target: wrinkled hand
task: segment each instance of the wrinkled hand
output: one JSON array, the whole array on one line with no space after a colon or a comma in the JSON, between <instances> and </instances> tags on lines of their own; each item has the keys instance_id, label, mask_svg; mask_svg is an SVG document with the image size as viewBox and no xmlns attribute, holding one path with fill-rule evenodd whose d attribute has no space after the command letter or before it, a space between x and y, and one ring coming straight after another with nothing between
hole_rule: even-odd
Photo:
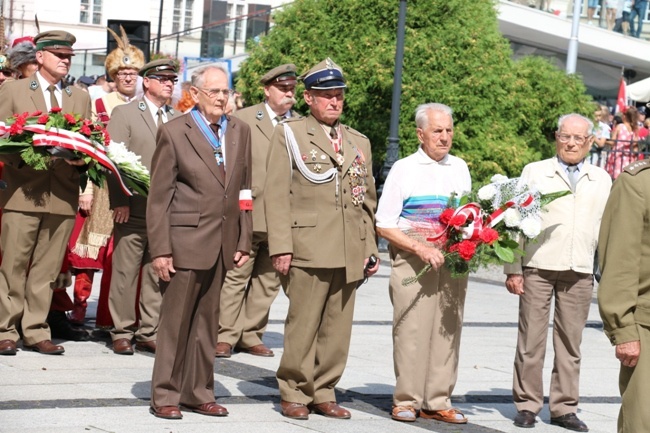
<instances>
[{"instance_id":1,"label":"wrinkled hand","mask_svg":"<svg viewBox=\"0 0 650 433\"><path fill-rule=\"evenodd\" d=\"M616 358L620 361L623 366L630 367L634 367L637 365L638 359L640 355L641 349L640 341L637 340L616 345Z\"/></svg>"},{"instance_id":2,"label":"wrinkled hand","mask_svg":"<svg viewBox=\"0 0 650 433\"><path fill-rule=\"evenodd\" d=\"M117 223L125 223L128 221L130 214L130 210L129 206L118 206L113 209L113 213L114 221Z\"/></svg>"},{"instance_id":3,"label":"wrinkled hand","mask_svg":"<svg viewBox=\"0 0 650 433\"><path fill-rule=\"evenodd\" d=\"M428 263L436 270L440 268L445 262L445 258L442 252L436 248L430 247L420 244L416 252L418 256L424 263Z\"/></svg>"},{"instance_id":4,"label":"wrinkled hand","mask_svg":"<svg viewBox=\"0 0 650 433\"><path fill-rule=\"evenodd\" d=\"M249 260L250 256L248 252L237 251L234 255L234 259L233 260L236 267L239 268L242 266Z\"/></svg>"},{"instance_id":5,"label":"wrinkled hand","mask_svg":"<svg viewBox=\"0 0 650 433\"><path fill-rule=\"evenodd\" d=\"M91 194L84 194L79 196L79 207L86 215L90 216L91 214L91 209L93 201L93 195Z\"/></svg>"},{"instance_id":6,"label":"wrinkled hand","mask_svg":"<svg viewBox=\"0 0 650 433\"><path fill-rule=\"evenodd\" d=\"M368 268L365 272L365 277L369 277L373 275L378 271L380 262L380 260L377 256L376 261L377 259L375 266ZM365 270L369 260L368 258L367 258L365 259L364 260L364 268Z\"/></svg>"},{"instance_id":7,"label":"wrinkled hand","mask_svg":"<svg viewBox=\"0 0 650 433\"><path fill-rule=\"evenodd\" d=\"M523 275L519 274L508 274L505 283L506 287L509 292L513 294L518 295L524 294L523 281Z\"/></svg>"},{"instance_id":8,"label":"wrinkled hand","mask_svg":"<svg viewBox=\"0 0 650 433\"><path fill-rule=\"evenodd\" d=\"M152 264L153 269L157 276L162 280L167 282L170 281L172 275L176 272L173 266L173 260L171 255L166 256L160 256L153 259Z\"/></svg>"},{"instance_id":9,"label":"wrinkled hand","mask_svg":"<svg viewBox=\"0 0 650 433\"><path fill-rule=\"evenodd\" d=\"M280 273L284 275L288 274L291 263L292 257L291 252L286 254L281 254L275 255L271 257L273 267Z\"/></svg>"}]
</instances>

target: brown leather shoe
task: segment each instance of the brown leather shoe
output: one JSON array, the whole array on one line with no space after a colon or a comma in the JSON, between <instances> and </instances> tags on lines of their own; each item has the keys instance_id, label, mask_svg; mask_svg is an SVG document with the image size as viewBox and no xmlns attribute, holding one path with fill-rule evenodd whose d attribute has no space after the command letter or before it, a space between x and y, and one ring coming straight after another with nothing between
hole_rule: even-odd
<instances>
[{"instance_id":1,"label":"brown leather shoe","mask_svg":"<svg viewBox=\"0 0 650 433\"><path fill-rule=\"evenodd\" d=\"M208 402L210 403L205 403L198 406L183 405L193 412L203 415L212 416L226 416L229 414L228 410L224 407L220 405L215 402Z\"/></svg>"},{"instance_id":2,"label":"brown leather shoe","mask_svg":"<svg viewBox=\"0 0 650 433\"><path fill-rule=\"evenodd\" d=\"M215 351L215 357L220 358L230 358L231 356L232 351L232 347L229 343L218 342Z\"/></svg>"},{"instance_id":3,"label":"brown leather shoe","mask_svg":"<svg viewBox=\"0 0 650 433\"><path fill-rule=\"evenodd\" d=\"M152 353L155 354L156 350L156 340L152 340L150 341L137 341L135 345L135 349L139 351Z\"/></svg>"},{"instance_id":4,"label":"brown leather shoe","mask_svg":"<svg viewBox=\"0 0 650 433\"><path fill-rule=\"evenodd\" d=\"M16 355L16 343L15 341L6 339L8 340L4 340L0 341L0 355Z\"/></svg>"},{"instance_id":5,"label":"brown leather shoe","mask_svg":"<svg viewBox=\"0 0 650 433\"><path fill-rule=\"evenodd\" d=\"M23 345L24 349L33 351L38 352L42 354L52 355L56 355L63 354L65 350L62 346L58 345L54 345L51 340L44 340L33 345L29 346L30 345Z\"/></svg>"},{"instance_id":6,"label":"brown leather shoe","mask_svg":"<svg viewBox=\"0 0 650 433\"><path fill-rule=\"evenodd\" d=\"M420 417L427 419L433 419L444 422L448 423L457 424L464 424L468 422L467 418L465 417L459 409L452 408L445 410L430 410L420 409Z\"/></svg>"},{"instance_id":7,"label":"brown leather shoe","mask_svg":"<svg viewBox=\"0 0 650 433\"><path fill-rule=\"evenodd\" d=\"M514 425L518 427L527 428L531 428L535 426L536 421L536 417L535 413L527 410L523 410L518 412L514 419Z\"/></svg>"},{"instance_id":8,"label":"brown leather shoe","mask_svg":"<svg viewBox=\"0 0 650 433\"><path fill-rule=\"evenodd\" d=\"M324 416L333 418L342 419L350 419L351 415L349 411L340 406L335 402L324 402L322 403L309 405L308 407L312 412L320 414Z\"/></svg>"},{"instance_id":9,"label":"brown leather shoe","mask_svg":"<svg viewBox=\"0 0 650 433\"><path fill-rule=\"evenodd\" d=\"M149 408L150 413L157 417L167 419L182 419L182 415L179 408L176 406L162 406L157 408L151 407Z\"/></svg>"},{"instance_id":10,"label":"brown leather shoe","mask_svg":"<svg viewBox=\"0 0 650 433\"><path fill-rule=\"evenodd\" d=\"M288 418L299 420L307 420L310 412L306 405L300 403L290 402L285 401L281 399L281 405L282 415Z\"/></svg>"},{"instance_id":11,"label":"brown leather shoe","mask_svg":"<svg viewBox=\"0 0 650 433\"><path fill-rule=\"evenodd\" d=\"M577 417L575 413L569 413L558 417L551 417L551 424L559 426L569 430L580 432L588 432L589 430L586 424Z\"/></svg>"},{"instance_id":12,"label":"brown leather shoe","mask_svg":"<svg viewBox=\"0 0 650 433\"><path fill-rule=\"evenodd\" d=\"M130 340L125 338L121 338L113 341L113 353L121 355L133 355L134 351Z\"/></svg>"},{"instance_id":13,"label":"brown leather shoe","mask_svg":"<svg viewBox=\"0 0 650 433\"><path fill-rule=\"evenodd\" d=\"M257 356L266 357L274 357L274 352L263 344L259 344L248 348L239 348L240 352L246 353Z\"/></svg>"}]
</instances>

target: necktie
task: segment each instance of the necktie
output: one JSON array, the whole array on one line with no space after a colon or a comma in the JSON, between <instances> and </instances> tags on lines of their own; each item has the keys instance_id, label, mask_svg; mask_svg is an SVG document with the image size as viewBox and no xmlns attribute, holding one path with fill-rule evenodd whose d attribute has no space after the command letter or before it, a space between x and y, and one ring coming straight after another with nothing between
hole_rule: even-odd
<instances>
[{"instance_id":1,"label":"necktie","mask_svg":"<svg viewBox=\"0 0 650 433\"><path fill-rule=\"evenodd\" d=\"M220 144L218 148L214 149L215 157L217 160L219 170L225 179L225 161L223 157L223 153ZM214 123L209 125L210 128L219 140L219 125Z\"/></svg>"},{"instance_id":2,"label":"necktie","mask_svg":"<svg viewBox=\"0 0 650 433\"><path fill-rule=\"evenodd\" d=\"M567 166L567 171L572 191L575 191L579 173L578 172L578 167L574 165L572 166Z\"/></svg>"},{"instance_id":3,"label":"necktie","mask_svg":"<svg viewBox=\"0 0 650 433\"><path fill-rule=\"evenodd\" d=\"M330 135L332 143L333 143L334 151L338 153L340 150L340 146L338 138L338 135L336 127L332 126L330 130Z\"/></svg>"},{"instance_id":4,"label":"necktie","mask_svg":"<svg viewBox=\"0 0 650 433\"><path fill-rule=\"evenodd\" d=\"M163 122L163 112L162 108L159 108L157 112L157 126L160 126Z\"/></svg>"},{"instance_id":5,"label":"necktie","mask_svg":"<svg viewBox=\"0 0 650 433\"><path fill-rule=\"evenodd\" d=\"M50 109L55 108L60 108L58 101L55 94L56 86L52 85L49 85L47 89L50 93L50 105L51 105Z\"/></svg>"},{"instance_id":6,"label":"necktie","mask_svg":"<svg viewBox=\"0 0 650 433\"><path fill-rule=\"evenodd\" d=\"M276 123L276 125L281 122L284 118L283 116L276 116L274 119Z\"/></svg>"}]
</instances>

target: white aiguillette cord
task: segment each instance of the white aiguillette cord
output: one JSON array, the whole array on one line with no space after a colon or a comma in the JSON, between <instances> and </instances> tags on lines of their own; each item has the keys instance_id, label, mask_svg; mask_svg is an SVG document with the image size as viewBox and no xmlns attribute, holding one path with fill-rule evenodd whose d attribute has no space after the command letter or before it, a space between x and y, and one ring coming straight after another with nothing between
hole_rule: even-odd
<instances>
[{"instance_id":1,"label":"white aiguillette cord","mask_svg":"<svg viewBox=\"0 0 650 433\"><path fill-rule=\"evenodd\" d=\"M294 160L300 173L308 180L313 183L320 184L329 182L333 179L336 179L335 194L338 204L339 186L339 172L337 168L333 167L321 174L319 173L315 173L309 170L302 159L299 148L292 130L286 122L284 125L286 147L288 152L290 168Z\"/></svg>"}]
</instances>

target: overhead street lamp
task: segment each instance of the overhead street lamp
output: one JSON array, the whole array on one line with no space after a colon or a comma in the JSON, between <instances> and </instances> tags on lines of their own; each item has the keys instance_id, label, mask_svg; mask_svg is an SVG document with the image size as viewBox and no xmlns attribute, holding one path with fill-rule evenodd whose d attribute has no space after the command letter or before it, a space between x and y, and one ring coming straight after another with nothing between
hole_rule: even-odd
<instances>
[{"instance_id":1,"label":"overhead street lamp","mask_svg":"<svg viewBox=\"0 0 650 433\"><path fill-rule=\"evenodd\" d=\"M576 71L576 66L577 62L579 41L578 36L579 29L582 0L574 0L574 4L573 13L571 37L570 37L567 55L566 72L573 75Z\"/></svg>"}]
</instances>

